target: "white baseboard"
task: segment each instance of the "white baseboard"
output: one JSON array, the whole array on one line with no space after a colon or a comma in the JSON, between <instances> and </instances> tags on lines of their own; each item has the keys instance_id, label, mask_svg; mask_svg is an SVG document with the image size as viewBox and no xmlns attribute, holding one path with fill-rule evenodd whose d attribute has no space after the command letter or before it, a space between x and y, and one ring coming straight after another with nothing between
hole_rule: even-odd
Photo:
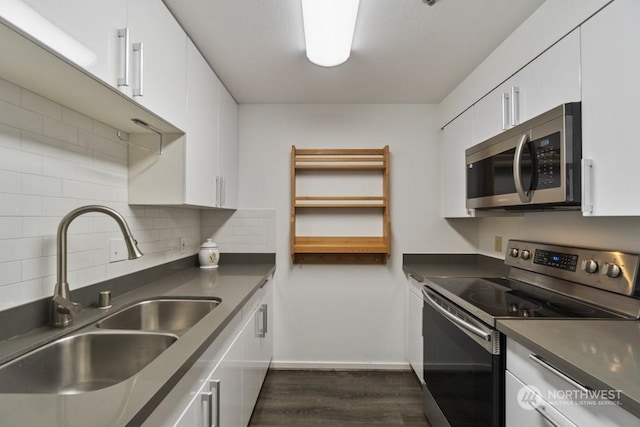
<instances>
[{"instance_id":1,"label":"white baseboard","mask_svg":"<svg viewBox=\"0 0 640 427\"><path fill-rule=\"evenodd\" d=\"M379 370L408 371L411 369L409 363L385 363L347 362L311 362L289 361L277 361L273 360L270 365L270 369L290 370Z\"/></svg>"}]
</instances>

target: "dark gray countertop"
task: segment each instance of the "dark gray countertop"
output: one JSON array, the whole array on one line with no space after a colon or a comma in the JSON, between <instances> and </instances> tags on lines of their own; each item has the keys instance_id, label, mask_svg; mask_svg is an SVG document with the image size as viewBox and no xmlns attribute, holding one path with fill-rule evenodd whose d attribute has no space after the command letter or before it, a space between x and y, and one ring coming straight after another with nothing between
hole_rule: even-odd
<instances>
[{"instance_id":1,"label":"dark gray countertop","mask_svg":"<svg viewBox=\"0 0 640 427\"><path fill-rule=\"evenodd\" d=\"M73 395L41 394L0 394L0 424L15 426L39 425L56 426L108 426L139 425L153 410L163 398L238 312L275 269L274 264L236 264L232 265L222 265L217 270L206 270L191 268L167 277L113 299L113 307L106 310L91 308L83 310L76 318L74 326L60 332L45 328L0 343L0 358L46 339L72 332L114 312L134 302L158 296L207 297L214 296L222 299L219 306L183 335L176 342L136 375L116 385L99 390Z\"/></svg>"},{"instance_id":2,"label":"dark gray countertop","mask_svg":"<svg viewBox=\"0 0 640 427\"><path fill-rule=\"evenodd\" d=\"M429 277L499 277L507 275L509 268L505 266L503 260L475 254L404 254L403 259L403 269L406 274L414 276L417 280L422 282Z\"/></svg>"},{"instance_id":3,"label":"dark gray countertop","mask_svg":"<svg viewBox=\"0 0 640 427\"><path fill-rule=\"evenodd\" d=\"M640 417L640 321L622 320L499 320L498 330L537 353L551 364L569 375L579 382L595 390L619 390L621 394L621 406L636 416Z\"/></svg>"}]
</instances>

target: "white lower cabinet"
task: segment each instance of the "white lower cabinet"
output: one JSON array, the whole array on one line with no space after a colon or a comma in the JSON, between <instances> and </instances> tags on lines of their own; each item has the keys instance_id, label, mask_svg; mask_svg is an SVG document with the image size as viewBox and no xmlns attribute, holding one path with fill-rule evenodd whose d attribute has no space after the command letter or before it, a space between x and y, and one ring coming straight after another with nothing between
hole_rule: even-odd
<instances>
[{"instance_id":1,"label":"white lower cabinet","mask_svg":"<svg viewBox=\"0 0 640 427\"><path fill-rule=\"evenodd\" d=\"M413 277L409 275L408 292L408 310L407 321L408 325L407 330L408 331L407 338L408 347L407 350L409 363L420 382L424 384L423 369L423 347L422 324L422 311L423 307L422 288L422 283L418 281Z\"/></svg>"},{"instance_id":2,"label":"white lower cabinet","mask_svg":"<svg viewBox=\"0 0 640 427\"><path fill-rule=\"evenodd\" d=\"M224 354L209 376L173 425L183 427L204 426L240 426L241 412L241 343L237 338Z\"/></svg>"},{"instance_id":3,"label":"white lower cabinet","mask_svg":"<svg viewBox=\"0 0 640 427\"><path fill-rule=\"evenodd\" d=\"M615 391L588 389L572 378L570 372L563 372L535 352L511 339L507 339L507 368L506 377L505 406L506 427L529 426L547 426L570 427L577 426L600 427L623 427L640 425L640 420L613 400L607 400L608 396L615 399L617 395Z\"/></svg>"},{"instance_id":4,"label":"white lower cabinet","mask_svg":"<svg viewBox=\"0 0 640 427\"><path fill-rule=\"evenodd\" d=\"M185 374L153 412L144 422L143 426L216 427L246 427L249 422L273 355L273 279L270 277L203 354Z\"/></svg>"}]
</instances>

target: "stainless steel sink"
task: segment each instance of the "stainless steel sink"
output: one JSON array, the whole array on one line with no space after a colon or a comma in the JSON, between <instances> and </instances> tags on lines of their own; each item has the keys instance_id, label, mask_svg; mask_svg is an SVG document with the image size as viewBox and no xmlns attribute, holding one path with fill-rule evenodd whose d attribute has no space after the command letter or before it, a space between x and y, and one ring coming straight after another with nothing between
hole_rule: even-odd
<instances>
[{"instance_id":1,"label":"stainless steel sink","mask_svg":"<svg viewBox=\"0 0 640 427\"><path fill-rule=\"evenodd\" d=\"M216 298L201 299L171 298L162 298L144 301L126 308L99 322L97 326L104 329L122 329L144 331L167 331L179 334L194 325L220 304L221 300Z\"/></svg>"},{"instance_id":2,"label":"stainless steel sink","mask_svg":"<svg viewBox=\"0 0 640 427\"><path fill-rule=\"evenodd\" d=\"M75 394L104 388L126 380L140 371L178 339L172 334L156 334L137 332L106 331L83 333L60 339L16 359L0 367L0 393L42 393Z\"/></svg>"}]
</instances>

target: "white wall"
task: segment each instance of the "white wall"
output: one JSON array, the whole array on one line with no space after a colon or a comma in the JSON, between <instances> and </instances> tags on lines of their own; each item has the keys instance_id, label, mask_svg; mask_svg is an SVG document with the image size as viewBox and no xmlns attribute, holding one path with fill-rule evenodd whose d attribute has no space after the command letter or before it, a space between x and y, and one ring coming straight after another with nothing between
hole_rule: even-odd
<instances>
[{"instance_id":1,"label":"white wall","mask_svg":"<svg viewBox=\"0 0 640 427\"><path fill-rule=\"evenodd\" d=\"M619 250L634 253L640 253L640 218L634 217L583 217L580 212L540 212L525 214L519 217L507 217L485 218L479 219L479 252L494 257L504 258L506 247L506 240L511 239L520 239L573 246L592 247L603 249ZM493 252L494 236L503 236L503 251L499 253Z\"/></svg>"},{"instance_id":2,"label":"white wall","mask_svg":"<svg viewBox=\"0 0 640 427\"><path fill-rule=\"evenodd\" d=\"M68 281L73 289L174 260L197 252L200 242L200 211L191 209L175 209L148 207L130 207L127 203L127 146L117 140L115 129L0 79L0 310L5 309L52 295L56 271L56 231L61 218L72 209L87 204L102 204L110 206L124 215L145 256L138 260L108 263L108 244L110 238L120 237L119 227L111 218L101 214L84 215L73 221L69 228ZM187 239L187 251L180 253L178 243L180 235Z\"/></svg>"},{"instance_id":3,"label":"white wall","mask_svg":"<svg viewBox=\"0 0 640 427\"><path fill-rule=\"evenodd\" d=\"M240 205L244 208L276 208L277 248L275 366L349 366L354 367L371 366L384 367L399 366L405 363L405 326L406 280L402 273L402 252L474 252L477 241L477 225L472 222L447 222L440 217L438 130L436 107L425 105L240 105ZM289 237L290 203L290 162L291 146L307 148L381 148L386 144L390 146L392 257L387 265L370 266L348 265L292 265L290 259Z\"/></svg>"}]
</instances>

